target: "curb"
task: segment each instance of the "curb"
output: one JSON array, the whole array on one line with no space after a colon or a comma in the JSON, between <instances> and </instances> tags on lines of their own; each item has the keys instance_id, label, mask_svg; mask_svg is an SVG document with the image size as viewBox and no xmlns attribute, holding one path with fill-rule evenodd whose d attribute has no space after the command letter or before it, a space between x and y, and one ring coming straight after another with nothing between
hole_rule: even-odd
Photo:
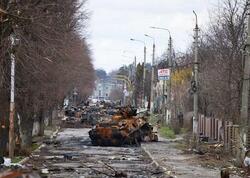
<instances>
[{"instance_id":1,"label":"curb","mask_svg":"<svg viewBox=\"0 0 250 178\"><path fill-rule=\"evenodd\" d=\"M22 165L25 164L30 158L30 157L26 157L19 162L17 163Z\"/></svg>"},{"instance_id":2,"label":"curb","mask_svg":"<svg viewBox=\"0 0 250 178\"><path fill-rule=\"evenodd\" d=\"M158 162L154 159L151 153L143 146L141 147L145 153L149 156L152 161L153 164L157 167L163 168L161 167L163 166L160 166Z\"/></svg>"},{"instance_id":3,"label":"curb","mask_svg":"<svg viewBox=\"0 0 250 178\"><path fill-rule=\"evenodd\" d=\"M143 146L140 147L143 149L143 150L149 157L152 161L152 164L159 168L163 170L163 174L167 176L171 176L168 174L167 175L167 171L166 168L162 167L155 159L149 151Z\"/></svg>"}]
</instances>

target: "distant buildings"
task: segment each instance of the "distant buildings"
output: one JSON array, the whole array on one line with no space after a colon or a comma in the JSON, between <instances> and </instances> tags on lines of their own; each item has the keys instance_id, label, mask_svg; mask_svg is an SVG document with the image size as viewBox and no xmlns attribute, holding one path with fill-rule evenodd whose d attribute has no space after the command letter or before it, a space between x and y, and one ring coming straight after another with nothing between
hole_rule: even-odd
<instances>
[{"instance_id":1,"label":"distant buildings","mask_svg":"<svg viewBox=\"0 0 250 178\"><path fill-rule=\"evenodd\" d=\"M123 85L116 80L115 80L111 78L107 77L106 79L100 79L96 80L95 85L95 89L91 98L93 99L102 100L110 100L110 94L113 89L117 89L118 88L122 90L123 89Z\"/></svg>"}]
</instances>

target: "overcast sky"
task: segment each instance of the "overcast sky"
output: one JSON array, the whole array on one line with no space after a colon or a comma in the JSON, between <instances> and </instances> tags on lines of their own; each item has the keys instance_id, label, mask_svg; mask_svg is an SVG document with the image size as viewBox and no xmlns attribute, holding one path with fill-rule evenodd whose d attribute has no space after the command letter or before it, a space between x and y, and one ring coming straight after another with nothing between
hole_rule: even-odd
<instances>
[{"instance_id":1,"label":"overcast sky","mask_svg":"<svg viewBox=\"0 0 250 178\"><path fill-rule=\"evenodd\" d=\"M201 28L205 28L209 20L210 11L218 5L218 0L88 0L86 7L90 12L90 17L88 30L89 36L88 41L91 45L93 61L95 68L101 68L109 72L116 69L125 64L133 63L133 56L137 56L139 62L143 62L143 44L130 41L130 38L134 38L145 41L147 46L147 62L151 62L152 50L152 40L144 36L145 33L154 37L156 42L156 56L160 56L167 47L169 35L167 31L154 30L149 28L151 26L156 26L169 29L173 38L175 51L185 51L192 41L193 30L195 23L195 18L192 12L194 9L198 15L199 24Z\"/></svg>"}]
</instances>

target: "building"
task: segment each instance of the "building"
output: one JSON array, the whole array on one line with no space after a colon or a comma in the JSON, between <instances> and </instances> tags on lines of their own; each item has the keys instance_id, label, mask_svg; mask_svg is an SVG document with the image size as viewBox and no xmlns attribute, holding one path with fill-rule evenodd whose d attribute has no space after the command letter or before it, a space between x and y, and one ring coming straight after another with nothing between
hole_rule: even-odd
<instances>
[{"instance_id":1,"label":"building","mask_svg":"<svg viewBox=\"0 0 250 178\"><path fill-rule=\"evenodd\" d=\"M93 99L102 100L110 100L110 94L112 90L118 88L123 89L123 85L116 80L110 79L112 78L108 78L106 79L102 79L96 80L95 85L95 89L91 98Z\"/></svg>"}]
</instances>

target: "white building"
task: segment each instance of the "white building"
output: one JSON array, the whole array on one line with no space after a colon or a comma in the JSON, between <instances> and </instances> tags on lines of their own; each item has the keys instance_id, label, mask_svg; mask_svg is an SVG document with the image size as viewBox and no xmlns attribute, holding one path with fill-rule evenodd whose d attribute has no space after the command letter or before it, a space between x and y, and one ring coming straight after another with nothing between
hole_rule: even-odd
<instances>
[{"instance_id":1,"label":"white building","mask_svg":"<svg viewBox=\"0 0 250 178\"><path fill-rule=\"evenodd\" d=\"M96 80L95 84L95 88L94 92L92 96L93 99L104 100L110 100L110 94L112 90L118 88L123 89L123 85L119 83L118 82L118 81L110 79L105 79L107 80L100 79L102 80Z\"/></svg>"}]
</instances>

